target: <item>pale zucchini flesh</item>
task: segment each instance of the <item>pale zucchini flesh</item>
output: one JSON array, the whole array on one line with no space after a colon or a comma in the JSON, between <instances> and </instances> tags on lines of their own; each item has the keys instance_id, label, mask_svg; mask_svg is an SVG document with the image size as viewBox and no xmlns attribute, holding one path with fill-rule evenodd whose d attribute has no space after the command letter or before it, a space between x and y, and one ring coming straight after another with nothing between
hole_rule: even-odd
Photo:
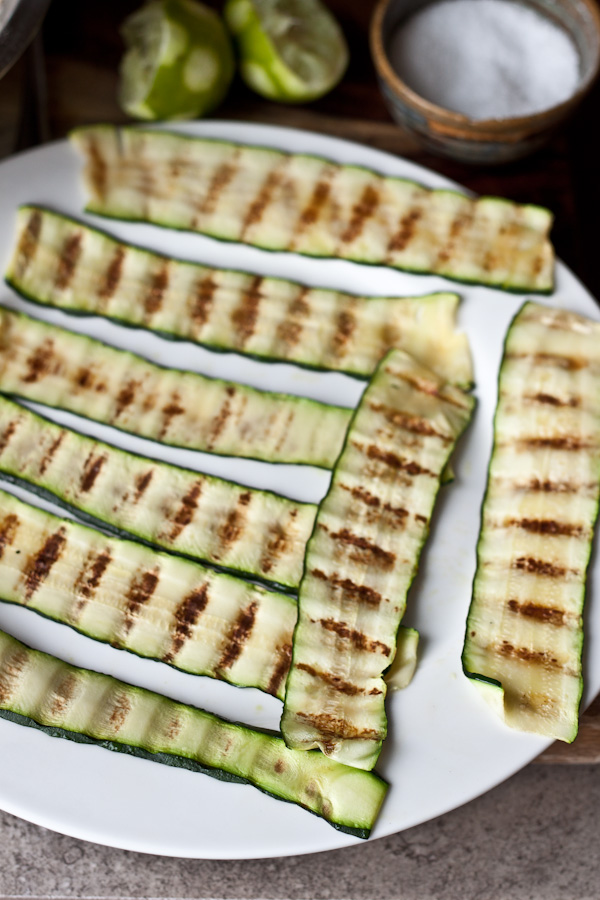
<instances>
[{"instance_id":1,"label":"pale zucchini flesh","mask_svg":"<svg viewBox=\"0 0 600 900\"><path fill-rule=\"evenodd\" d=\"M10 721L38 728L50 736L67 738L82 743L91 743L162 763L208 774L221 780L248 783L277 798L295 803L320 816L342 831L364 838L369 836L387 791L387 784L374 773L361 772L328 759L321 754L302 754L288 749L281 738L224 720L210 713L90 670L77 668L50 655L31 649L4 632L0 632L0 715Z\"/></svg>"},{"instance_id":2,"label":"pale zucchini flesh","mask_svg":"<svg viewBox=\"0 0 600 900\"><path fill-rule=\"evenodd\" d=\"M200 232L222 240L237 241L276 251L292 251L312 256L335 257L441 276L513 290L549 292L552 288L554 256L548 234L553 218L548 210L491 197L472 198L451 190L429 190L409 180L384 176L374 171L302 154L162 132L106 125L77 129L70 138L84 156L89 211L103 215Z\"/></svg>"},{"instance_id":3,"label":"pale zucchini flesh","mask_svg":"<svg viewBox=\"0 0 600 900\"><path fill-rule=\"evenodd\" d=\"M320 748L329 757L359 768L371 769L377 760L387 728L384 674L394 660L397 632L405 609L407 592L415 575L443 471L456 441L471 418L473 399L396 349L383 359L361 400L347 434L345 446L335 468L329 491L319 508L313 533L307 547L304 572L299 593L299 615L294 637L292 663L288 677L281 729L287 745L296 749Z\"/></svg>"},{"instance_id":4,"label":"pale zucchini flesh","mask_svg":"<svg viewBox=\"0 0 600 900\"><path fill-rule=\"evenodd\" d=\"M26 206L19 209L15 250L6 274L7 282L28 299L75 313L101 315L131 326L143 327L173 338L197 342L213 349L240 352L268 360L282 360L320 369L338 370L359 376L369 376L384 353L393 346L407 351L449 381L468 387L474 379L467 337L454 329L459 295L441 292L420 297L360 297L338 291L312 288L294 282L176 260L119 241L76 220L39 207Z\"/></svg>"},{"instance_id":5,"label":"pale zucchini flesh","mask_svg":"<svg viewBox=\"0 0 600 900\"><path fill-rule=\"evenodd\" d=\"M259 390L234 382L229 382L186 371L164 368L130 352L116 349L96 340L0 307L0 391L64 409L135 434L167 444L219 454L259 459L272 462L301 463L330 468L339 454L352 411L296 396Z\"/></svg>"},{"instance_id":6,"label":"pale zucchini flesh","mask_svg":"<svg viewBox=\"0 0 600 900\"><path fill-rule=\"evenodd\" d=\"M578 315L528 302L519 311L508 332L500 374L494 436L478 549L478 562L463 654L464 673L480 685L497 712L511 727L570 742L576 737L582 684L583 609L587 570L600 495L600 324Z\"/></svg>"},{"instance_id":7,"label":"pale zucchini flesh","mask_svg":"<svg viewBox=\"0 0 600 900\"><path fill-rule=\"evenodd\" d=\"M311 533L316 512L315 505L297 502L271 492L253 489L222 479L130 453L52 422L19 404L0 396L0 472L5 478L23 483L32 489L50 495L60 503L124 536L132 536L165 549L289 588L297 588L301 577L305 545Z\"/></svg>"},{"instance_id":8,"label":"pale zucchini flesh","mask_svg":"<svg viewBox=\"0 0 600 900\"><path fill-rule=\"evenodd\" d=\"M185 672L221 679L241 687L255 687L282 699L291 656L293 632L297 615L296 599L168 554L158 553L132 541L111 538L97 531L43 511L0 490L0 600L25 607L68 626L92 638L143 657L159 660ZM413 629L401 629L399 655L392 677L394 687L405 688L414 675L419 634Z\"/></svg>"}]
</instances>

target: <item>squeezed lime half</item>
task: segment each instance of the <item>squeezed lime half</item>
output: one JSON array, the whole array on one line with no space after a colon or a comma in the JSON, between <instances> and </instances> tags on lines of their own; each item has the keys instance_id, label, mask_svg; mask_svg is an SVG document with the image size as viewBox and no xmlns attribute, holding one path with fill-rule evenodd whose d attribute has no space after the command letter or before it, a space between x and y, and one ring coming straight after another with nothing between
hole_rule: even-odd
<instances>
[{"instance_id":1,"label":"squeezed lime half","mask_svg":"<svg viewBox=\"0 0 600 900\"><path fill-rule=\"evenodd\" d=\"M142 119L188 119L202 116L214 109L224 98L234 73L235 65L231 41L223 22L216 13L196 0L153 0L126 18L121 27L121 32L127 48L121 64L119 98L122 108L131 116Z\"/></svg>"},{"instance_id":2,"label":"squeezed lime half","mask_svg":"<svg viewBox=\"0 0 600 900\"><path fill-rule=\"evenodd\" d=\"M240 58L240 72L247 85L258 93L270 99L285 102L308 102L324 95L339 82L348 64L348 48L342 32L337 22L320 0L227 0L224 10L225 20L235 39Z\"/></svg>"}]
</instances>

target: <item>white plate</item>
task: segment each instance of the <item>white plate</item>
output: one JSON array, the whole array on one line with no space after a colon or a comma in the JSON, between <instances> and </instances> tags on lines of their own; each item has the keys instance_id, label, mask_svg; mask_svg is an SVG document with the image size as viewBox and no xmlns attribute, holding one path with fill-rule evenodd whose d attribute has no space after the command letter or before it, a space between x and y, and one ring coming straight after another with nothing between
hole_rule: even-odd
<instances>
[{"instance_id":1,"label":"white plate","mask_svg":"<svg viewBox=\"0 0 600 900\"><path fill-rule=\"evenodd\" d=\"M490 712L461 673L460 658L475 561L475 549L496 396L496 379L504 333L523 298L485 288L455 286L438 277L413 276L381 268L262 251L144 225L125 224L85 217L120 236L176 256L370 294L416 294L455 287L464 297L459 320L470 336L475 361L478 410L456 461L457 480L442 493L418 580L411 591L406 620L421 631L421 658L411 688L389 698L390 733L377 768L392 786L372 837L381 837L425 821L470 800L514 773L544 749L548 741L509 730ZM222 783L210 778L62 740L1 720L0 808L57 831L102 844L148 853L197 858L253 858L283 856L347 846L357 842L299 808L273 799L250 787ZM182 673L99 644L21 608L0 604L0 626L37 648L247 723L277 728L281 705L272 697ZM342 375L313 373L284 365L262 364L233 355L219 355L107 323L29 307L4 285L0 300L46 319L140 352L161 363L336 402L356 403L361 384ZM79 160L65 141L21 155L0 165L0 266L5 264L12 242L14 211L19 203L36 202L82 217L83 195L79 180ZM62 413L53 417L130 448L258 486L268 486L301 499L318 500L327 487L327 474L307 467L275 466L165 448ZM410 178L435 187L449 187L448 180L388 154L340 140L299 131L247 124L211 122L181 126L182 131L316 154ZM544 301L598 318L596 303L564 265L558 263L556 293ZM588 605L585 706L600 688L600 654L588 651L600 643L600 603ZM600 582L596 555L591 576L596 588Z\"/></svg>"}]
</instances>

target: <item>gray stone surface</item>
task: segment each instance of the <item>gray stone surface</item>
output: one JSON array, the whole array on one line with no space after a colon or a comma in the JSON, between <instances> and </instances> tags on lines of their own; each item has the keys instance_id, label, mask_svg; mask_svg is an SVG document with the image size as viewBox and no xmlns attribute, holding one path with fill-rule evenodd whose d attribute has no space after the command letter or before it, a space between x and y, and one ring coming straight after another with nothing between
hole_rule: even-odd
<instances>
[{"instance_id":1,"label":"gray stone surface","mask_svg":"<svg viewBox=\"0 0 600 900\"><path fill-rule=\"evenodd\" d=\"M226 898L230 900L285 898L292 900L395 900L539 900L593 900L600 897L600 766L538 766L531 766L488 794L447 815L394 836L349 849L286 859L239 862L178 860L119 851L61 836L0 813L0 898Z\"/></svg>"}]
</instances>

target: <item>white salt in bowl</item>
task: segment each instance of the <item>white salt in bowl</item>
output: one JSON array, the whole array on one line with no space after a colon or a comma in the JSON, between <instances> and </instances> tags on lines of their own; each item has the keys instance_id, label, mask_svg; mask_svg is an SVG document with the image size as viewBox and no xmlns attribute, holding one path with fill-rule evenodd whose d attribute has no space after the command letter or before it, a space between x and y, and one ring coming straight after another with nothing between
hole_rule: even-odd
<instances>
[{"instance_id":1,"label":"white salt in bowl","mask_svg":"<svg viewBox=\"0 0 600 900\"><path fill-rule=\"evenodd\" d=\"M394 119L406 128L427 149L437 154L476 164L493 164L506 162L528 155L543 145L554 131L574 110L589 90L600 71L600 12L596 0L514 0L533 10L564 30L571 39L579 57L579 81L573 93L565 100L540 112L508 118L475 119L435 104L416 93L398 74L392 65L390 50L392 40L398 29L412 14L429 4L432 0L380 0L372 17L370 33L371 50L383 96ZM422 65L428 65L425 57Z\"/></svg>"}]
</instances>

